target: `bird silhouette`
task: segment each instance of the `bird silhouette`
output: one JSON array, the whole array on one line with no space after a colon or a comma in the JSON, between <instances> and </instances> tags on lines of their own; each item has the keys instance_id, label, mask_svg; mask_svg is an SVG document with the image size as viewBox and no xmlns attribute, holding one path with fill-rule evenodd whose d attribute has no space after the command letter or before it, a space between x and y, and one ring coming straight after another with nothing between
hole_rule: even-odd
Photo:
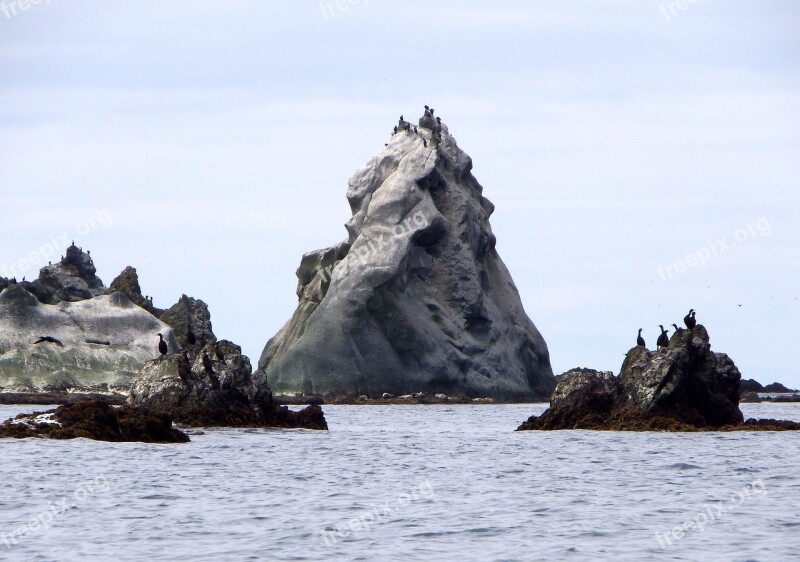
<instances>
[{"instance_id":1,"label":"bird silhouette","mask_svg":"<svg viewBox=\"0 0 800 562\"><path fill-rule=\"evenodd\" d=\"M158 346L158 350L162 356L166 355L168 350L168 347L166 342L164 341L162 333L158 333L159 341Z\"/></svg>"},{"instance_id":2,"label":"bird silhouette","mask_svg":"<svg viewBox=\"0 0 800 562\"><path fill-rule=\"evenodd\" d=\"M53 343L60 347L63 347L63 343L59 340L51 336L39 336L39 338L37 341L33 342L33 344L37 344L45 342L52 343Z\"/></svg>"},{"instance_id":3,"label":"bird silhouette","mask_svg":"<svg viewBox=\"0 0 800 562\"><path fill-rule=\"evenodd\" d=\"M664 330L663 325L659 325L661 332L657 340L657 347L662 348L667 347L669 343L668 332L667 330Z\"/></svg>"},{"instance_id":4,"label":"bird silhouette","mask_svg":"<svg viewBox=\"0 0 800 562\"><path fill-rule=\"evenodd\" d=\"M187 324L187 334L186 339L188 344L194 346L197 342L197 341L196 337L191 328L191 324Z\"/></svg>"},{"instance_id":5,"label":"bird silhouette","mask_svg":"<svg viewBox=\"0 0 800 562\"><path fill-rule=\"evenodd\" d=\"M646 347L646 345L645 341L641 335L642 329L643 328L639 328L638 331L637 341L637 345L642 347Z\"/></svg>"},{"instance_id":6,"label":"bird silhouette","mask_svg":"<svg viewBox=\"0 0 800 562\"><path fill-rule=\"evenodd\" d=\"M694 309L690 309L689 313L684 317L684 322L687 328L691 330L696 326L695 312Z\"/></svg>"}]
</instances>

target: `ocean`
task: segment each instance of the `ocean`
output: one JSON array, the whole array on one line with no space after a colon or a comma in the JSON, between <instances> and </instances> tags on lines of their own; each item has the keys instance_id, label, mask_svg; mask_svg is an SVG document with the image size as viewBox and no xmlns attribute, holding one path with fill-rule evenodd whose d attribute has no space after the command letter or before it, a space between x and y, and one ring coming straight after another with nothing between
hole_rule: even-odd
<instances>
[{"instance_id":1,"label":"ocean","mask_svg":"<svg viewBox=\"0 0 800 562\"><path fill-rule=\"evenodd\" d=\"M546 405L324 406L330 432L300 430L206 429L184 445L117 444L89 441L4 440L0 442L0 561L87 561L404 560L571 561L626 560L779 561L800 560L800 432L670 433L597 432L585 431L513 432L520 422L545 410ZM800 420L800 404L741 404L745 416ZM0 418L48 407L0 406Z\"/></svg>"}]
</instances>

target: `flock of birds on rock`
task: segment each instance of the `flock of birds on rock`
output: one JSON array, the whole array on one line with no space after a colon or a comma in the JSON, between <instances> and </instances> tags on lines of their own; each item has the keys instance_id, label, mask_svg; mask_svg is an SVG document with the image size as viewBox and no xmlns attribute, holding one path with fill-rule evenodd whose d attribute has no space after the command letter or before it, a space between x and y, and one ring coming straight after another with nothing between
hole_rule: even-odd
<instances>
[{"instance_id":1,"label":"flock of birds on rock","mask_svg":"<svg viewBox=\"0 0 800 562\"><path fill-rule=\"evenodd\" d=\"M657 339L657 349L667 348L669 341L668 330L664 329L663 325L659 325L661 332ZM697 324L695 315L696 315L695 309L690 309L689 313L684 318L684 322L688 330L692 330ZM641 334L643 329L639 327L638 331L637 342L637 346L646 347L645 341ZM673 323L672 325L675 329L676 334L684 329Z\"/></svg>"},{"instance_id":2,"label":"flock of birds on rock","mask_svg":"<svg viewBox=\"0 0 800 562\"><path fill-rule=\"evenodd\" d=\"M413 131L414 134L419 134L417 126L413 126L404 119L404 115L400 115L398 123L393 129L392 136L404 131L409 134ZM435 117L435 123L432 128L433 133L430 140L437 142L441 142L441 117ZM430 120L434 120L434 109L429 107L428 105L424 105L424 118ZM424 147L427 147L427 140L422 138ZM384 146L388 146L387 142Z\"/></svg>"},{"instance_id":3,"label":"flock of birds on rock","mask_svg":"<svg viewBox=\"0 0 800 562\"><path fill-rule=\"evenodd\" d=\"M220 382L218 377L214 371L212 360L204 349L201 357L204 370L209 379L211 388L215 390L220 388ZM187 353L189 352L185 349L181 351L181 357L178 366L178 373L183 382L188 385L190 380L191 369ZM190 324L187 324L187 332L186 341L189 346L194 346L198 344L198 340L192 329ZM161 358L167 355L168 351L168 346L161 333L156 334L159 337L158 348ZM215 357L224 364L227 365L223 352L217 345L214 345ZM202 348L206 343L204 335L199 343Z\"/></svg>"}]
</instances>

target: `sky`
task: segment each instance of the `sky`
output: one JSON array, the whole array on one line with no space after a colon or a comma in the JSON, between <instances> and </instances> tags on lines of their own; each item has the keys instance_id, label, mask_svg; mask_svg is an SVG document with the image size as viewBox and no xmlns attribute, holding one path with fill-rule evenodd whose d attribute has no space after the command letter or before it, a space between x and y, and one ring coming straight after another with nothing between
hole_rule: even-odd
<instances>
[{"instance_id":1,"label":"sky","mask_svg":"<svg viewBox=\"0 0 800 562\"><path fill-rule=\"evenodd\" d=\"M349 176L381 150L400 114L416 119L429 103L474 162L473 173L496 208L491 220L498 251L518 287L525 309L547 341L554 373L582 366L617 372L640 327L651 349L662 325L678 324L691 307L710 333L712 349L730 354L744 377L800 388L800 366L796 359L800 298L800 7L794 0L512 1L508 2L388 0L185 1L85 2L0 0L0 273L33 279L48 260L57 260L71 240L90 252L106 286L128 265L136 266L143 292L165 309L185 293L208 303L216 336L238 342L255 365L267 340L288 320L297 305L295 272L303 253L343 241L350 212L345 195Z\"/></svg>"}]
</instances>

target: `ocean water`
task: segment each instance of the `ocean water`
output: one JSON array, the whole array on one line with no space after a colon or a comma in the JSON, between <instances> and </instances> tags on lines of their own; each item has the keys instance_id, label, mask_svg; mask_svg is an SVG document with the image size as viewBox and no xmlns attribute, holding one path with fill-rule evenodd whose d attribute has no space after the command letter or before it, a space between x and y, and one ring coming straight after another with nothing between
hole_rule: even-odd
<instances>
[{"instance_id":1,"label":"ocean water","mask_svg":"<svg viewBox=\"0 0 800 562\"><path fill-rule=\"evenodd\" d=\"M112 444L88 441L3 440L0 445L0 560L48 561L429 560L581 561L616 560L790 561L800 559L800 432L664 434L574 431L514 433L518 423L547 406L527 405L389 406L324 406L331 431L281 430L207 430L185 445ZM742 404L745 416L800 420L800 404ZM1 418L43 407L0 406Z\"/></svg>"}]
</instances>

